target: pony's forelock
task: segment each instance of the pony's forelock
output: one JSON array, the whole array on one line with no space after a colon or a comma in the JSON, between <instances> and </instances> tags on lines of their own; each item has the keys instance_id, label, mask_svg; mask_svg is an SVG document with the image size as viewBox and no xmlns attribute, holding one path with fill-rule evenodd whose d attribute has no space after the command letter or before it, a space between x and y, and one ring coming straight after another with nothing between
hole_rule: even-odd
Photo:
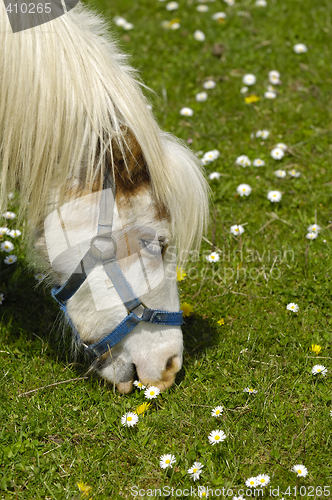
<instances>
[{"instance_id":1,"label":"pony's forelock","mask_svg":"<svg viewBox=\"0 0 332 500\"><path fill-rule=\"evenodd\" d=\"M32 226L46 216L51 190L57 185L59 204L63 196L68 179L84 168L86 185L91 186L99 181L101 187L107 158L112 148L112 141L123 147L122 127L128 127L135 136L142 150L149 172L154 196L167 207L170 214L173 233L178 249L187 251L199 243L208 217L207 196L207 185L202 174L200 164L192 152L173 137L161 132L150 111L135 72L117 47L101 17L79 4L68 13L46 24L14 34L11 30L3 2L0 2L0 157L2 165L1 180L1 205L4 209L9 192L19 186L22 214L29 205L29 221Z\"/></svg>"}]
</instances>

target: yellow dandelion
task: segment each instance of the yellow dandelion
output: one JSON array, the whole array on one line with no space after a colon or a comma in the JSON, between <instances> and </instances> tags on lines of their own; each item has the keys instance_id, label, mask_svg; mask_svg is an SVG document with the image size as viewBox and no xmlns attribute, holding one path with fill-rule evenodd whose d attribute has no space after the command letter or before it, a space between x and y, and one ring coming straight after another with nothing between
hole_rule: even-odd
<instances>
[{"instance_id":1,"label":"yellow dandelion","mask_svg":"<svg viewBox=\"0 0 332 500\"><path fill-rule=\"evenodd\" d=\"M185 302L181 304L181 309L183 312L183 316L186 317L191 315L194 309L193 310L193 306Z\"/></svg>"},{"instance_id":2,"label":"yellow dandelion","mask_svg":"<svg viewBox=\"0 0 332 500\"><path fill-rule=\"evenodd\" d=\"M321 352L322 348L320 345L316 345L312 344L311 348L312 352L313 352L317 355Z\"/></svg>"},{"instance_id":3,"label":"yellow dandelion","mask_svg":"<svg viewBox=\"0 0 332 500\"><path fill-rule=\"evenodd\" d=\"M83 497L87 497L92 489L92 487L82 482L78 482L77 485L81 494Z\"/></svg>"},{"instance_id":4,"label":"yellow dandelion","mask_svg":"<svg viewBox=\"0 0 332 500\"><path fill-rule=\"evenodd\" d=\"M151 405L151 403L145 402L144 403L140 405L136 408L135 412L137 415L144 414L144 413Z\"/></svg>"},{"instance_id":5,"label":"yellow dandelion","mask_svg":"<svg viewBox=\"0 0 332 500\"><path fill-rule=\"evenodd\" d=\"M184 280L185 276L187 275L181 267L177 267L176 269L177 277L177 281L180 281Z\"/></svg>"},{"instance_id":6,"label":"yellow dandelion","mask_svg":"<svg viewBox=\"0 0 332 500\"><path fill-rule=\"evenodd\" d=\"M221 326L225 324L224 319L225 318L222 318L216 322Z\"/></svg>"},{"instance_id":7,"label":"yellow dandelion","mask_svg":"<svg viewBox=\"0 0 332 500\"><path fill-rule=\"evenodd\" d=\"M246 99L244 99L246 103L251 104L249 103L254 103L260 100L260 98L256 95L251 95L246 97L244 98Z\"/></svg>"}]
</instances>

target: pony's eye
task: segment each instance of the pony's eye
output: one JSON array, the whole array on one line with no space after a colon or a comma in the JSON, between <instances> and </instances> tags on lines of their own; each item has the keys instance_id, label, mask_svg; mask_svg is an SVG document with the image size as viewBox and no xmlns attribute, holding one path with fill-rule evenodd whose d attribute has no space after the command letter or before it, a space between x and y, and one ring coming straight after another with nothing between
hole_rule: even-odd
<instances>
[{"instance_id":1,"label":"pony's eye","mask_svg":"<svg viewBox=\"0 0 332 500\"><path fill-rule=\"evenodd\" d=\"M162 250L162 245L160 242L153 240L154 241L140 239L140 241L142 249L146 250L150 255L156 256L161 254Z\"/></svg>"}]
</instances>

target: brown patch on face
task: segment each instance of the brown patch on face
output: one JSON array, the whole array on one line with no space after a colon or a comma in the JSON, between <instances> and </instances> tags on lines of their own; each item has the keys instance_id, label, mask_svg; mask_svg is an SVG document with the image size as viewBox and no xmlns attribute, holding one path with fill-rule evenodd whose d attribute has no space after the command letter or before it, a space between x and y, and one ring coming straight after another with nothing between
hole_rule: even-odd
<instances>
[{"instance_id":1,"label":"brown patch on face","mask_svg":"<svg viewBox=\"0 0 332 500\"><path fill-rule=\"evenodd\" d=\"M150 177L147 165L144 158L141 148L136 138L130 130L126 129L123 134L123 138L121 146L117 142L113 141L112 146L112 150L114 169L115 180L117 192L133 193L138 189L147 188L150 183Z\"/></svg>"}]
</instances>

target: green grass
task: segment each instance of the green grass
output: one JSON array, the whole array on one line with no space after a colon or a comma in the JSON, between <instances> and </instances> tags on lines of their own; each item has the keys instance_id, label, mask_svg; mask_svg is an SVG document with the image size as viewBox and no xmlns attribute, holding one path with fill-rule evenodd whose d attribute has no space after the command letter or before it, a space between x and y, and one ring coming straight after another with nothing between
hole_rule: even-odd
<instances>
[{"instance_id":1,"label":"green grass","mask_svg":"<svg viewBox=\"0 0 332 500\"><path fill-rule=\"evenodd\" d=\"M98 1L90 3L110 20L120 14L135 25L130 33L114 27L123 49L131 55L131 63L139 69L143 80L156 94L148 94L160 126L186 140L191 138L194 152L218 149L221 157L206 167L207 174L215 170L223 175L212 182L211 225L198 260L188 261L185 279L179 283L181 300L194 306L194 313L186 319L184 364L173 388L159 396L134 429L122 428L120 417L143 402L145 396L137 391L122 397L97 377L60 384L20 397L21 393L66 380L84 377L88 365L79 357L74 363L69 354L69 340L56 337L58 309L42 287L34 291L35 280L26 263L26 252L21 238L13 240L19 262L9 267L1 263L1 289L6 295L1 308L1 408L0 446L1 464L0 499L82 499L76 483L81 481L92 487L87 499L133 498L133 485L147 492L164 486L182 489L204 485L210 488L233 488L234 497L247 478L266 472L271 478L271 489L279 489L279 498L332 498L331 441L331 356L332 324L331 297L332 152L331 129L331 2L269 0L266 8L255 7L254 2L243 0L230 8L223 2L208 3L209 13L198 13L194 2L180 0L177 12L166 12L165 3L154 1ZM256 104L246 104L240 90L245 73L255 73L258 82L249 92L262 97ZM269 70L280 70L282 82L275 100L264 99ZM195 96L208 76L218 82L205 103L196 103ZM266 167L237 167L234 160L241 154L265 160ZM160 454L173 453L178 461L172 470L163 471L158 465ZM290 148L280 163L271 158L270 152L277 142L285 142ZM298 178L277 179L273 171L293 165L302 175ZM228 437L221 445L209 446L207 436L213 429L222 429ZM194 483L186 472L196 459L205 464L200 480ZM308 224L316 222L323 228L317 239L309 242L305 237ZM175 31L161 29L162 20L180 18L181 28ZM250 197L243 199L236 195L236 186L246 182L253 188ZM269 189L279 189L283 194L281 203L271 204L266 197ZM300 479L290 470L295 464L305 464L310 474ZM240 240L229 234L231 224L247 224ZM326 377L311 375L313 365L322 363L329 370ZM264 142L250 136L259 129L268 129L271 135ZM225 10L228 19L221 25L211 19L212 13ZM291 47L299 41L308 45L308 53L296 55ZM209 264L205 258L214 248L221 256L219 263ZM211 409L220 404L226 409L218 421L211 417ZM196 42L191 35L198 28L206 33L206 42ZM194 116L186 119L178 114L183 105L194 109ZM212 52L215 42L223 45L222 57L215 57ZM290 301L300 305L297 315L285 309ZM323 347L318 357L309 348L316 343ZM242 389L249 386L259 391L249 397ZM273 498L269 486L264 496ZM223 317L224 325L216 323ZM15 199L10 208L15 211Z\"/></svg>"}]
</instances>

